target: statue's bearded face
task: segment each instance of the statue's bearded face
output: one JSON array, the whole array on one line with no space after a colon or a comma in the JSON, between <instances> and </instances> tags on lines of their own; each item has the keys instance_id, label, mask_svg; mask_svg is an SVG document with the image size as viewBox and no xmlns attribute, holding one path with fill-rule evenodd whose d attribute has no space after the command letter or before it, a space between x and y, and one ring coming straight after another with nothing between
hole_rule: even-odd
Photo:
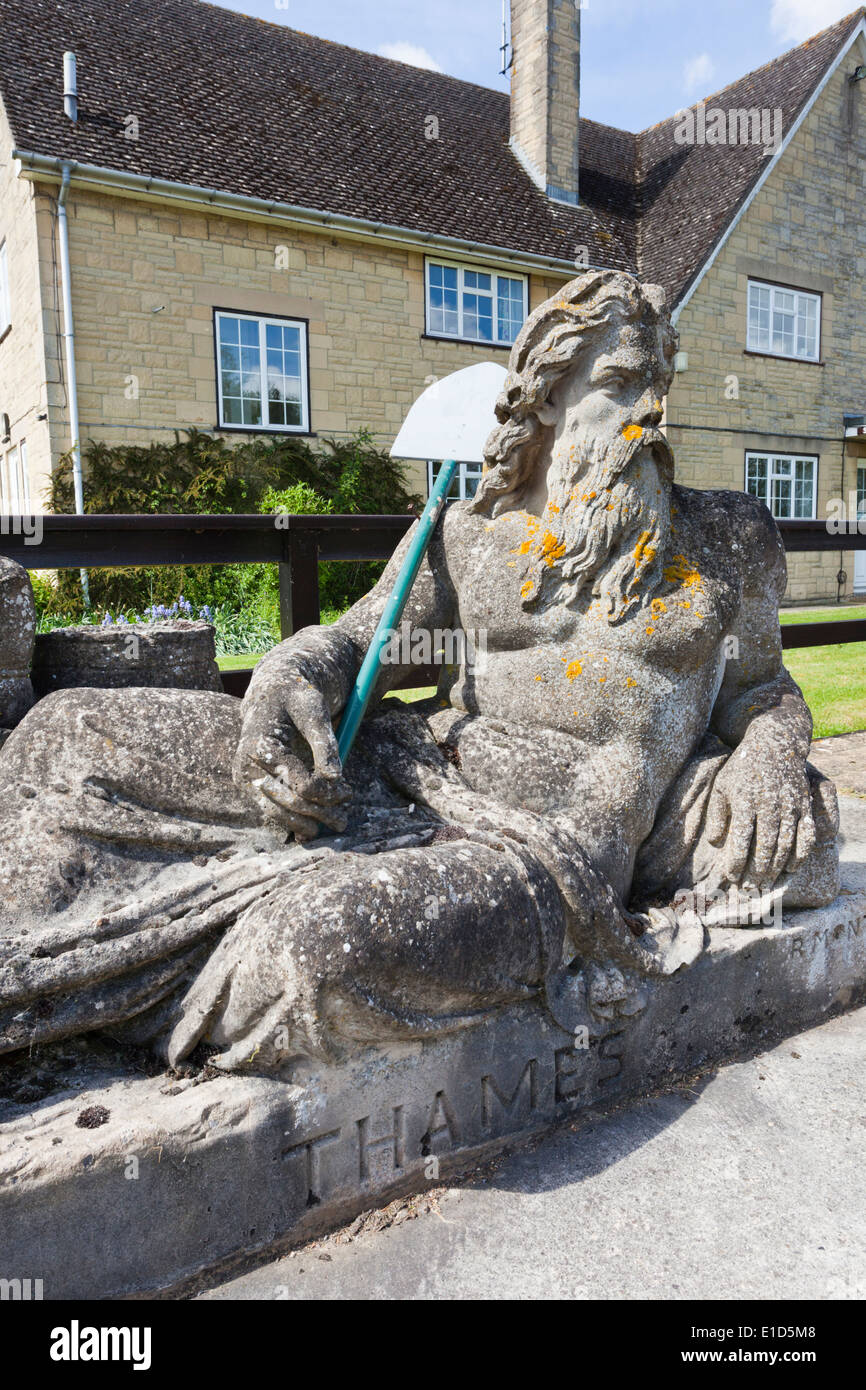
<instances>
[{"instance_id":1,"label":"statue's bearded face","mask_svg":"<svg viewBox=\"0 0 866 1390\"><path fill-rule=\"evenodd\" d=\"M549 431L549 441L525 495L524 505L542 517L542 543L533 548L526 599L531 605L545 595L555 602L572 603L588 582L610 622L618 621L630 605L648 597L659 582L662 556L669 531L669 496L673 475L673 455L659 428L669 379L659 324L650 319L607 327L579 352L574 369L559 379L539 413L539 420Z\"/></svg>"}]
</instances>

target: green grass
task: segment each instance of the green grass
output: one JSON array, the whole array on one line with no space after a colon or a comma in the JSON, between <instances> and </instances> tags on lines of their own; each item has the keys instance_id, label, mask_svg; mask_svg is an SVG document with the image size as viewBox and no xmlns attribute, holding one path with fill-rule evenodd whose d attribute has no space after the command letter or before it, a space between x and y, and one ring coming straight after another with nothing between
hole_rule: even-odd
<instances>
[{"instance_id":1,"label":"green grass","mask_svg":"<svg viewBox=\"0 0 866 1390\"><path fill-rule=\"evenodd\" d=\"M780 614L780 623L784 625L789 624L826 621L836 621L860 619L866 619L866 605L846 606L842 604L811 609L788 609Z\"/></svg>"},{"instance_id":2,"label":"green grass","mask_svg":"<svg viewBox=\"0 0 866 1390\"><path fill-rule=\"evenodd\" d=\"M866 728L866 642L793 649L784 654L786 666L800 686L813 717L815 738L851 732ZM829 622L866 618L866 605L851 606L835 605L820 608L787 610L779 616L783 625L811 622Z\"/></svg>"},{"instance_id":3,"label":"green grass","mask_svg":"<svg viewBox=\"0 0 866 1390\"><path fill-rule=\"evenodd\" d=\"M242 654L222 656L217 656L217 664L220 670L230 671L252 669L265 653L257 653L255 654Z\"/></svg>"}]
</instances>

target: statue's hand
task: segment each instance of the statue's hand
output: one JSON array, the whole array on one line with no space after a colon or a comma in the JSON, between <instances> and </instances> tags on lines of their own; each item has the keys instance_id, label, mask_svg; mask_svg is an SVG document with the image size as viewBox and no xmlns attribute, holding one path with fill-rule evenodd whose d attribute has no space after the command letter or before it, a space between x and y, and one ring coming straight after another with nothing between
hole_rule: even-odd
<instances>
[{"instance_id":1,"label":"statue's hand","mask_svg":"<svg viewBox=\"0 0 866 1390\"><path fill-rule=\"evenodd\" d=\"M763 889L769 889L784 872L794 872L809 857L816 840L809 785L803 760L782 740L749 739L748 734L718 773L708 806L706 829L710 843L723 847L722 866L731 884L740 884L747 878Z\"/></svg>"},{"instance_id":2,"label":"statue's hand","mask_svg":"<svg viewBox=\"0 0 866 1390\"><path fill-rule=\"evenodd\" d=\"M321 825L342 832L348 819L341 807L351 796L351 790L344 778L328 704L324 694L304 676L294 672L255 691L246 708L234 768L235 782L249 786L267 818L287 827L299 840L315 838Z\"/></svg>"}]
</instances>

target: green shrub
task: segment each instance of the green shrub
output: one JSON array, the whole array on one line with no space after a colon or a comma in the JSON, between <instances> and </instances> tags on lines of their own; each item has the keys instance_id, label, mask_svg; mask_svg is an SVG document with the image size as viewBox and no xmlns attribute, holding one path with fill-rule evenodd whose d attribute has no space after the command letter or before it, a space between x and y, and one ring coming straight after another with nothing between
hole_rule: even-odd
<instances>
[{"instance_id":1,"label":"green shrub","mask_svg":"<svg viewBox=\"0 0 866 1390\"><path fill-rule=\"evenodd\" d=\"M193 429L169 443L114 446L91 441L83 451L85 510L90 513L218 514L243 512L386 513L419 510L423 500L405 489L405 467L376 446L367 430L343 442L329 438L316 443L290 436L246 441L235 445ZM204 566L194 567L138 567L89 570L91 601L96 610L142 610L153 604L169 605L182 593L194 603L242 611L279 633L276 566ZM329 563L319 567L322 607L342 609L362 595L381 572L382 565ZM72 460L69 454L62 458L45 495L51 511L74 513ZM76 570L59 571L51 602L55 611L75 615L84 612L79 577Z\"/></svg>"}]
</instances>

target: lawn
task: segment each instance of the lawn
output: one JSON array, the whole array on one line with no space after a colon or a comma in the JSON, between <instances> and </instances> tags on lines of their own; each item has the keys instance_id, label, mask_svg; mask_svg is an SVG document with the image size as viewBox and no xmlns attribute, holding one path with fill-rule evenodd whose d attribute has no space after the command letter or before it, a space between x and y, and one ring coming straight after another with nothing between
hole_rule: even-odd
<instances>
[{"instance_id":1,"label":"lawn","mask_svg":"<svg viewBox=\"0 0 866 1390\"><path fill-rule=\"evenodd\" d=\"M815 738L866 729L866 642L790 650L785 655L785 664L802 689L813 716ZM779 616L782 624L866 618L866 605L787 610ZM254 666L261 655L218 657L218 664L221 670L237 670ZM393 692L393 696L408 703L433 694L432 686Z\"/></svg>"},{"instance_id":2,"label":"lawn","mask_svg":"<svg viewBox=\"0 0 866 1390\"><path fill-rule=\"evenodd\" d=\"M815 738L866 729L866 642L841 645L794 649L785 652L785 664L801 688L812 713ZM782 624L866 618L866 605L787 610L779 616Z\"/></svg>"}]
</instances>

